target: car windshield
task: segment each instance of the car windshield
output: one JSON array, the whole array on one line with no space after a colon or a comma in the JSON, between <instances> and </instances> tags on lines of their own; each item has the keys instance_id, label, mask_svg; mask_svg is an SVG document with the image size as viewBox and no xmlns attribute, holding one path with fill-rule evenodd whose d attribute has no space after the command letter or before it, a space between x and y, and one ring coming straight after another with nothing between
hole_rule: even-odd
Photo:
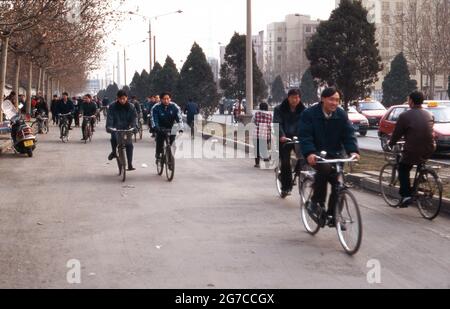
<instances>
[{"instance_id":1,"label":"car windshield","mask_svg":"<svg viewBox=\"0 0 450 309\"><path fill-rule=\"evenodd\" d=\"M450 123L450 108L439 108L437 109L427 109L433 114L435 122L436 123Z\"/></svg>"},{"instance_id":2,"label":"car windshield","mask_svg":"<svg viewBox=\"0 0 450 309\"><path fill-rule=\"evenodd\" d=\"M358 113L356 109L353 107L349 107L348 112L349 113Z\"/></svg>"},{"instance_id":3,"label":"car windshield","mask_svg":"<svg viewBox=\"0 0 450 309\"><path fill-rule=\"evenodd\" d=\"M367 103L360 103L360 106L361 110L366 110L364 111L371 110L386 110L386 109L381 103L377 102L369 102Z\"/></svg>"}]
</instances>

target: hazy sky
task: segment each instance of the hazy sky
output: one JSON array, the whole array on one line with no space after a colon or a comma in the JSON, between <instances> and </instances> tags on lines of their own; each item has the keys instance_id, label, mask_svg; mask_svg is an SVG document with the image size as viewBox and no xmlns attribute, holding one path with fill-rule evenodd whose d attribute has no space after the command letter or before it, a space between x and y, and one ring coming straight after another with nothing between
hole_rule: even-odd
<instances>
[{"instance_id":1,"label":"hazy sky","mask_svg":"<svg viewBox=\"0 0 450 309\"><path fill-rule=\"evenodd\" d=\"M180 69L185 60L194 41L200 44L207 56L219 58L219 43L226 45L235 31L245 34L246 28L246 0L126 0L120 9L122 11L138 11L141 15L152 16L159 15L183 9L183 14L168 15L152 21L153 32L156 37L157 61L163 64L167 55L172 57ZM253 34L266 29L266 25L272 22L283 21L286 14L296 13L310 15L315 19L327 19L334 8L335 0L277 0L273 1L265 0L253 0ZM115 32L108 40L109 42L116 40L127 47L127 79L129 84L135 71L141 72L144 68L149 69L148 42L138 43L148 37L148 23L138 17L130 17L121 23L120 30ZM123 49L109 44L104 67L111 71L113 66L117 61L117 53L120 49L121 65L121 70L123 70ZM104 79L104 70L100 77ZM123 71L121 80L123 84Z\"/></svg>"}]
</instances>

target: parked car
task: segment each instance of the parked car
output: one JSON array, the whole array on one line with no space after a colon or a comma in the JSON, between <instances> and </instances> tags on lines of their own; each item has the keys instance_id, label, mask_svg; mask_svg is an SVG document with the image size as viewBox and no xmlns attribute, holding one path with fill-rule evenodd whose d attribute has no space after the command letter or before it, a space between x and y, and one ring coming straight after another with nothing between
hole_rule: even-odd
<instances>
[{"instance_id":1,"label":"parked car","mask_svg":"<svg viewBox=\"0 0 450 309\"><path fill-rule=\"evenodd\" d=\"M429 111L433 115L435 120L434 133L437 145L437 152L450 152L450 107L441 106L435 102L429 102L429 104L424 106L425 109ZM401 114L409 109L409 105L399 105L395 106L392 106L381 120L378 134L380 138L382 148L384 151L388 151L388 143L395 129L396 123Z\"/></svg>"},{"instance_id":2,"label":"parked car","mask_svg":"<svg viewBox=\"0 0 450 309\"><path fill-rule=\"evenodd\" d=\"M369 128L369 122L367 118L363 115L359 113L358 112L354 107L350 107L348 113L349 118L352 123L355 130L357 133L358 131L361 136L366 136Z\"/></svg>"},{"instance_id":3,"label":"parked car","mask_svg":"<svg viewBox=\"0 0 450 309\"><path fill-rule=\"evenodd\" d=\"M450 107L450 100L428 100L423 102L427 105L431 104L448 107Z\"/></svg>"},{"instance_id":4,"label":"parked car","mask_svg":"<svg viewBox=\"0 0 450 309\"><path fill-rule=\"evenodd\" d=\"M358 104L357 111L359 112L367 118L369 122L369 126L373 128L377 128L379 125L380 121L385 114L387 110L380 102L372 100L370 98L363 101L359 101Z\"/></svg>"}]
</instances>

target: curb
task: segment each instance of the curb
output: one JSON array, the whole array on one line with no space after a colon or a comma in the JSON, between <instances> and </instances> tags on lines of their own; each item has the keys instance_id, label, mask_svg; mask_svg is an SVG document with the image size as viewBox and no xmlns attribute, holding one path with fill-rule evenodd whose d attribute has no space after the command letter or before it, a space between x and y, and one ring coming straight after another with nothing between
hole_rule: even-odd
<instances>
[{"instance_id":1,"label":"curb","mask_svg":"<svg viewBox=\"0 0 450 309\"><path fill-rule=\"evenodd\" d=\"M359 174L348 174L347 176L346 174L346 179L354 185L362 189L373 193L380 194L381 194L378 181L374 180L374 179L367 175ZM445 213L449 215L450 215L450 200L443 197L442 201L442 205L441 212Z\"/></svg>"}]
</instances>

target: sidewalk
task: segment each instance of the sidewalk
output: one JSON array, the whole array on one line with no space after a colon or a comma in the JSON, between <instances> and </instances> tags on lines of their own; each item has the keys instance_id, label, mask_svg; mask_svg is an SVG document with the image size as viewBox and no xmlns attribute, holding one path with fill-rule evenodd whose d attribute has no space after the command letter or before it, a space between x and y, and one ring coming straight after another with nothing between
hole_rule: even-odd
<instances>
[{"instance_id":1,"label":"sidewalk","mask_svg":"<svg viewBox=\"0 0 450 309\"><path fill-rule=\"evenodd\" d=\"M12 146L11 141L9 135L0 135L0 154L6 152Z\"/></svg>"}]
</instances>

